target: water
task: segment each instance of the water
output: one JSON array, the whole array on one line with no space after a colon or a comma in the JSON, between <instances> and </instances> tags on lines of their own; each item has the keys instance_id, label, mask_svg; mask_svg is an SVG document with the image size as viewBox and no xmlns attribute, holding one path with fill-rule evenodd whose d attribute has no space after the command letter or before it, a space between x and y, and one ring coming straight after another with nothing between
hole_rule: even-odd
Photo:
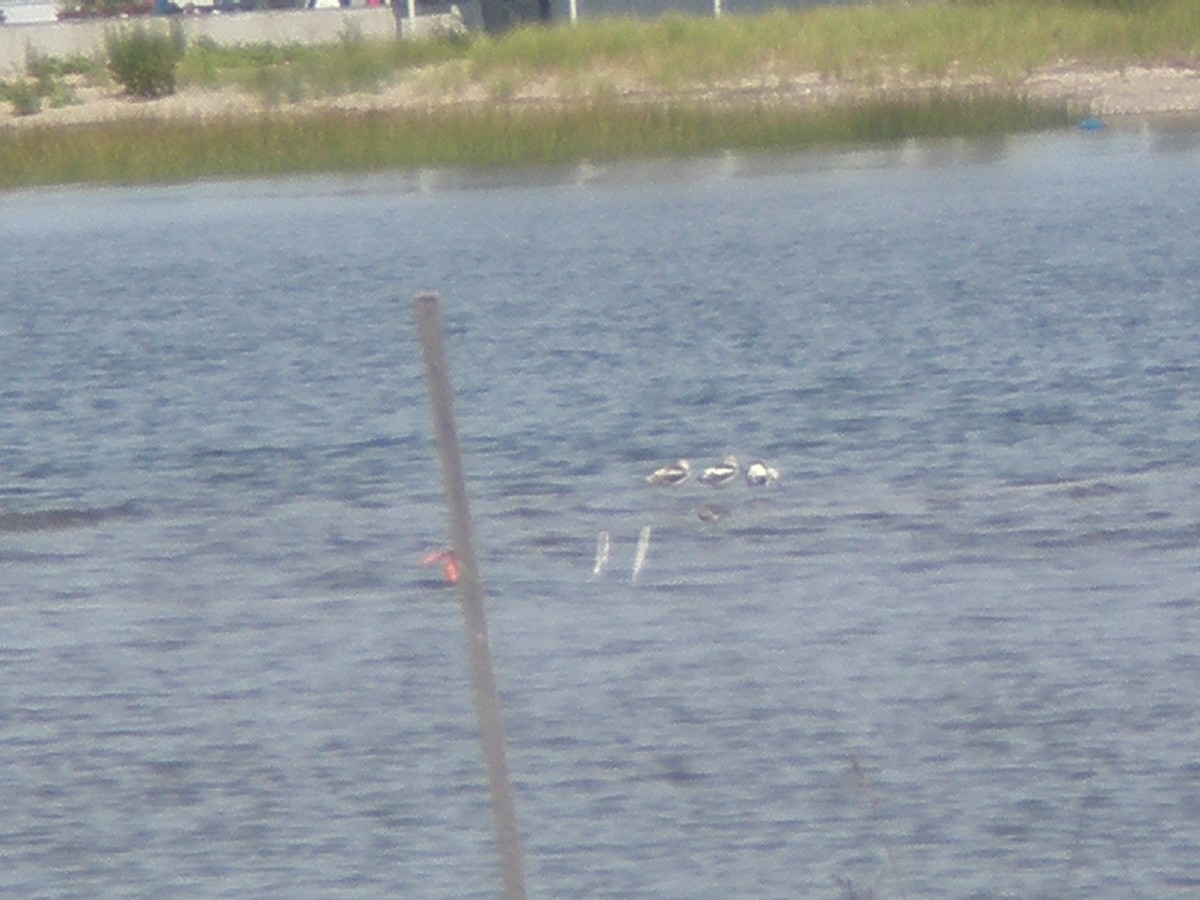
<instances>
[{"instance_id":1,"label":"water","mask_svg":"<svg viewBox=\"0 0 1200 900\"><path fill-rule=\"evenodd\" d=\"M989 143L936 142L853 153L598 166L495 176L447 173L130 189L49 190L1 195L0 392L0 754L0 888L15 896L493 896L499 889L456 598L420 560L447 535L409 301L424 288L442 292L532 893L544 897L1187 897L1200 888L1200 673L1198 388L1200 133L1161 129L1062 134ZM649 489L643 475L682 454L701 466L731 453L774 462L783 478L772 490ZM643 571L630 583L635 542L647 524L652 535ZM599 532L613 537L609 568L592 575Z\"/></svg>"}]
</instances>

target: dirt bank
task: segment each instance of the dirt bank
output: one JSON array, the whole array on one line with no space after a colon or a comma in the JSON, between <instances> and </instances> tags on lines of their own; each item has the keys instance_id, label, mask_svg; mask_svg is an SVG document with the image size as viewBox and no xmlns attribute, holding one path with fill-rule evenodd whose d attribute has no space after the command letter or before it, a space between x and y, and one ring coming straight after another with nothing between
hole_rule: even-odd
<instances>
[{"instance_id":1,"label":"dirt bank","mask_svg":"<svg viewBox=\"0 0 1200 900\"><path fill-rule=\"evenodd\" d=\"M1129 115L1200 114L1200 69L1187 66L1132 66L1117 70L1109 70L1080 66L1063 65L1038 72L1026 80L1024 87L1031 96L1070 100L1098 116Z\"/></svg>"},{"instance_id":2,"label":"dirt bank","mask_svg":"<svg viewBox=\"0 0 1200 900\"><path fill-rule=\"evenodd\" d=\"M1200 68L1164 65L1103 69L1087 66L1064 64L1038 71L1017 84L996 85L983 78L935 83L897 79L880 86L825 78L818 75L776 76L708 87L689 93L669 93L632 83L619 88L619 95L631 101L682 100L705 103L776 102L805 106L851 101L860 97L932 89L1004 87L1042 99L1068 101L1084 112L1099 116L1200 114ZM171 117L205 118L260 114L264 108L262 100L233 88L214 91L188 88L172 96L154 100L139 100L122 95L117 88L80 85L75 90L77 103L58 108L47 108L33 115L15 116L9 103L0 108L0 128L72 125L141 117L165 118ZM529 85L498 102L474 86L457 93L433 92L419 82L402 83L375 91L271 107L281 114L298 115L323 109L388 110L457 103L570 103L571 96L550 84Z\"/></svg>"}]
</instances>

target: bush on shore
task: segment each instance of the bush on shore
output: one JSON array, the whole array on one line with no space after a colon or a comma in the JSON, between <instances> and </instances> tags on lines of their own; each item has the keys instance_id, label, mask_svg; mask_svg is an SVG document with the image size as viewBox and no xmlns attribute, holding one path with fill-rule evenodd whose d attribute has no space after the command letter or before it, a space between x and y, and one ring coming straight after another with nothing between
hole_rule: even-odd
<instances>
[{"instance_id":1,"label":"bush on shore","mask_svg":"<svg viewBox=\"0 0 1200 900\"><path fill-rule=\"evenodd\" d=\"M173 29L168 33L140 25L128 30L110 33L106 41L108 68L112 76L131 96L147 98L166 96L175 93L177 67L184 54L185 44L180 31Z\"/></svg>"}]
</instances>

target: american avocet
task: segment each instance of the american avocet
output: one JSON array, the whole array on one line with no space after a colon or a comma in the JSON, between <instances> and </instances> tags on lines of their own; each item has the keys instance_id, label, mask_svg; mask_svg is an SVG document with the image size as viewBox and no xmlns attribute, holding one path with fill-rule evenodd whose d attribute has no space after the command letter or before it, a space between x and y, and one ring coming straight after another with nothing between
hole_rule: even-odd
<instances>
[{"instance_id":1,"label":"american avocet","mask_svg":"<svg viewBox=\"0 0 1200 900\"><path fill-rule=\"evenodd\" d=\"M679 484L687 480L691 471L689 462L685 459L680 459L674 464L661 467L649 475L646 480L649 484L657 486L671 486Z\"/></svg>"},{"instance_id":2,"label":"american avocet","mask_svg":"<svg viewBox=\"0 0 1200 900\"><path fill-rule=\"evenodd\" d=\"M767 486L779 480L780 474L778 470L760 461L756 461L746 468L745 475L746 483L753 487Z\"/></svg>"},{"instance_id":3,"label":"american avocet","mask_svg":"<svg viewBox=\"0 0 1200 900\"><path fill-rule=\"evenodd\" d=\"M725 485L736 478L740 470L737 460L734 456L728 456L722 463L705 469L699 479L702 483L714 487Z\"/></svg>"}]
</instances>

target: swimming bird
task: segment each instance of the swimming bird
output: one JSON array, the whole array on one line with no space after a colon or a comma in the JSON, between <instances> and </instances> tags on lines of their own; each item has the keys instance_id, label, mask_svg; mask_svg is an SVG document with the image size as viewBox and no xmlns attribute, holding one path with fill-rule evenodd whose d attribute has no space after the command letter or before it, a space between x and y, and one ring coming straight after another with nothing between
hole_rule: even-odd
<instances>
[{"instance_id":1,"label":"swimming bird","mask_svg":"<svg viewBox=\"0 0 1200 900\"><path fill-rule=\"evenodd\" d=\"M740 469L735 456L728 456L722 463L705 469L699 478L701 482L712 487L716 487L724 485L735 479L739 473Z\"/></svg>"},{"instance_id":2,"label":"swimming bird","mask_svg":"<svg viewBox=\"0 0 1200 900\"><path fill-rule=\"evenodd\" d=\"M780 474L778 470L760 461L756 461L748 466L745 472L745 480L748 485L754 487L760 487L772 484L779 480Z\"/></svg>"},{"instance_id":3,"label":"swimming bird","mask_svg":"<svg viewBox=\"0 0 1200 900\"><path fill-rule=\"evenodd\" d=\"M679 484L687 480L691 471L689 462L685 459L680 459L675 464L664 466L656 470L645 479L648 483L655 486L671 486Z\"/></svg>"}]
</instances>

